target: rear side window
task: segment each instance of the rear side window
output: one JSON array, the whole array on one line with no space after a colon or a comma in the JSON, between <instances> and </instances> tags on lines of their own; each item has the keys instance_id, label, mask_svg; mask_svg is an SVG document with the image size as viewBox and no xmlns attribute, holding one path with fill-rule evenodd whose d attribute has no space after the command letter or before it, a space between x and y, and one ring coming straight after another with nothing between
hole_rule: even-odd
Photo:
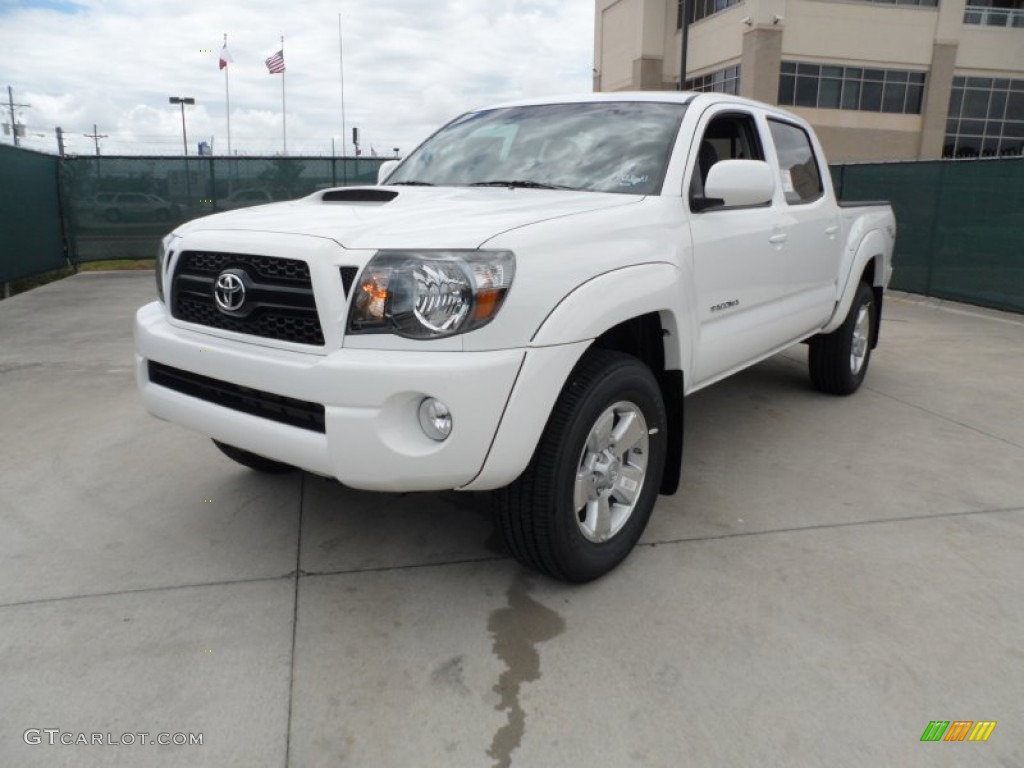
<instances>
[{"instance_id":1,"label":"rear side window","mask_svg":"<svg viewBox=\"0 0 1024 768\"><path fill-rule=\"evenodd\" d=\"M823 186L820 173L809 137L803 129L792 124L770 119L769 126L776 149L783 188L787 202L791 204L808 203L823 196Z\"/></svg>"}]
</instances>

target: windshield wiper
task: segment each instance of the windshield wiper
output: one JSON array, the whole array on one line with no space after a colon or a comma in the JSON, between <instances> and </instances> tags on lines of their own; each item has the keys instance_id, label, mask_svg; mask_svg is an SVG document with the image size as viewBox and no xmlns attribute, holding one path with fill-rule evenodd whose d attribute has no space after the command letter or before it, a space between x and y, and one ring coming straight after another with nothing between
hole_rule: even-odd
<instances>
[{"instance_id":1,"label":"windshield wiper","mask_svg":"<svg viewBox=\"0 0 1024 768\"><path fill-rule=\"evenodd\" d=\"M516 188L553 189L562 190L579 191L572 187L528 180L492 180L490 181L477 182L467 185L472 187L495 186L501 187Z\"/></svg>"},{"instance_id":2,"label":"windshield wiper","mask_svg":"<svg viewBox=\"0 0 1024 768\"><path fill-rule=\"evenodd\" d=\"M432 183L423 181L415 180L410 180L408 181L401 181L388 184L388 186L397 186L401 185L416 186L436 186Z\"/></svg>"}]
</instances>

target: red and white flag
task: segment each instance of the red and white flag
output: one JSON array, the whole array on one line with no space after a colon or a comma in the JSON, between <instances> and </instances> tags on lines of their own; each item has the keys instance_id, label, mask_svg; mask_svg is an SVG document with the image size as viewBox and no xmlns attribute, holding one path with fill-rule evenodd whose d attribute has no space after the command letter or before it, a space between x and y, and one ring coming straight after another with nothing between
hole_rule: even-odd
<instances>
[{"instance_id":1,"label":"red and white flag","mask_svg":"<svg viewBox=\"0 0 1024 768\"><path fill-rule=\"evenodd\" d=\"M285 65L283 53L283 49L267 58L265 62L270 74L285 73Z\"/></svg>"},{"instance_id":2,"label":"red and white flag","mask_svg":"<svg viewBox=\"0 0 1024 768\"><path fill-rule=\"evenodd\" d=\"M233 58L230 53L225 43L220 53L219 64L219 69L224 70L229 63L233 63Z\"/></svg>"}]
</instances>

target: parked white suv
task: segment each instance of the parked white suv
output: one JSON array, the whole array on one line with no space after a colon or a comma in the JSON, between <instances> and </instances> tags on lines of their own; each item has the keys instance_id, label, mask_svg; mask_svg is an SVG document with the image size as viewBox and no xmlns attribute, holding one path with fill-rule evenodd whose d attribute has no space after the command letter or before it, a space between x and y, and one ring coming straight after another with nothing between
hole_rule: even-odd
<instances>
[{"instance_id":1,"label":"parked white suv","mask_svg":"<svg viewBox=\"0 0 1024 768\"><path fill-rule=\"evenodd\" d=\"M383 168L381 186L324 190L299 200L215 215L186 223L165 238L157 269L158 301L139 309L136 322L138 384L149 412L211 436L227 455L247 466L271 472L299 467L359 488L387 491L496 489L496 522L511 552L525 564L567 581L591 580L618 565L639 539L659 493L674 493L680 474L684 396L803 340L809 342L810 379L823 392L846 395L859 388L877 338L884 286L890 277L895 224L887 204L837 205L820 147L807 123L780 109L722 94L661 93L604 94L507 104L469 112L446 125L400 163Z\"/></svg>"}]
</instances>

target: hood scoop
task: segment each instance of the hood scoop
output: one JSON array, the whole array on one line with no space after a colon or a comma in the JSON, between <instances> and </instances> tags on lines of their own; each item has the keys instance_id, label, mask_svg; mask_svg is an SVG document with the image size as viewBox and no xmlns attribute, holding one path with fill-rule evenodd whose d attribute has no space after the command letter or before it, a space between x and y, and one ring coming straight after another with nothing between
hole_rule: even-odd
<instances>
[{"instance_id":1,"label":"hood scoop","mask_svg":"<svg viewBox=\"0 0 1024 768\"><path fill-rule=\"evenodd\" d=\"M389 202L396 198L400 193L393 190L368 187L366 188L355 188L337 189L325 191L321 197L321 202L360 203L381 204Z\"/></svg>"}]
</instances>

